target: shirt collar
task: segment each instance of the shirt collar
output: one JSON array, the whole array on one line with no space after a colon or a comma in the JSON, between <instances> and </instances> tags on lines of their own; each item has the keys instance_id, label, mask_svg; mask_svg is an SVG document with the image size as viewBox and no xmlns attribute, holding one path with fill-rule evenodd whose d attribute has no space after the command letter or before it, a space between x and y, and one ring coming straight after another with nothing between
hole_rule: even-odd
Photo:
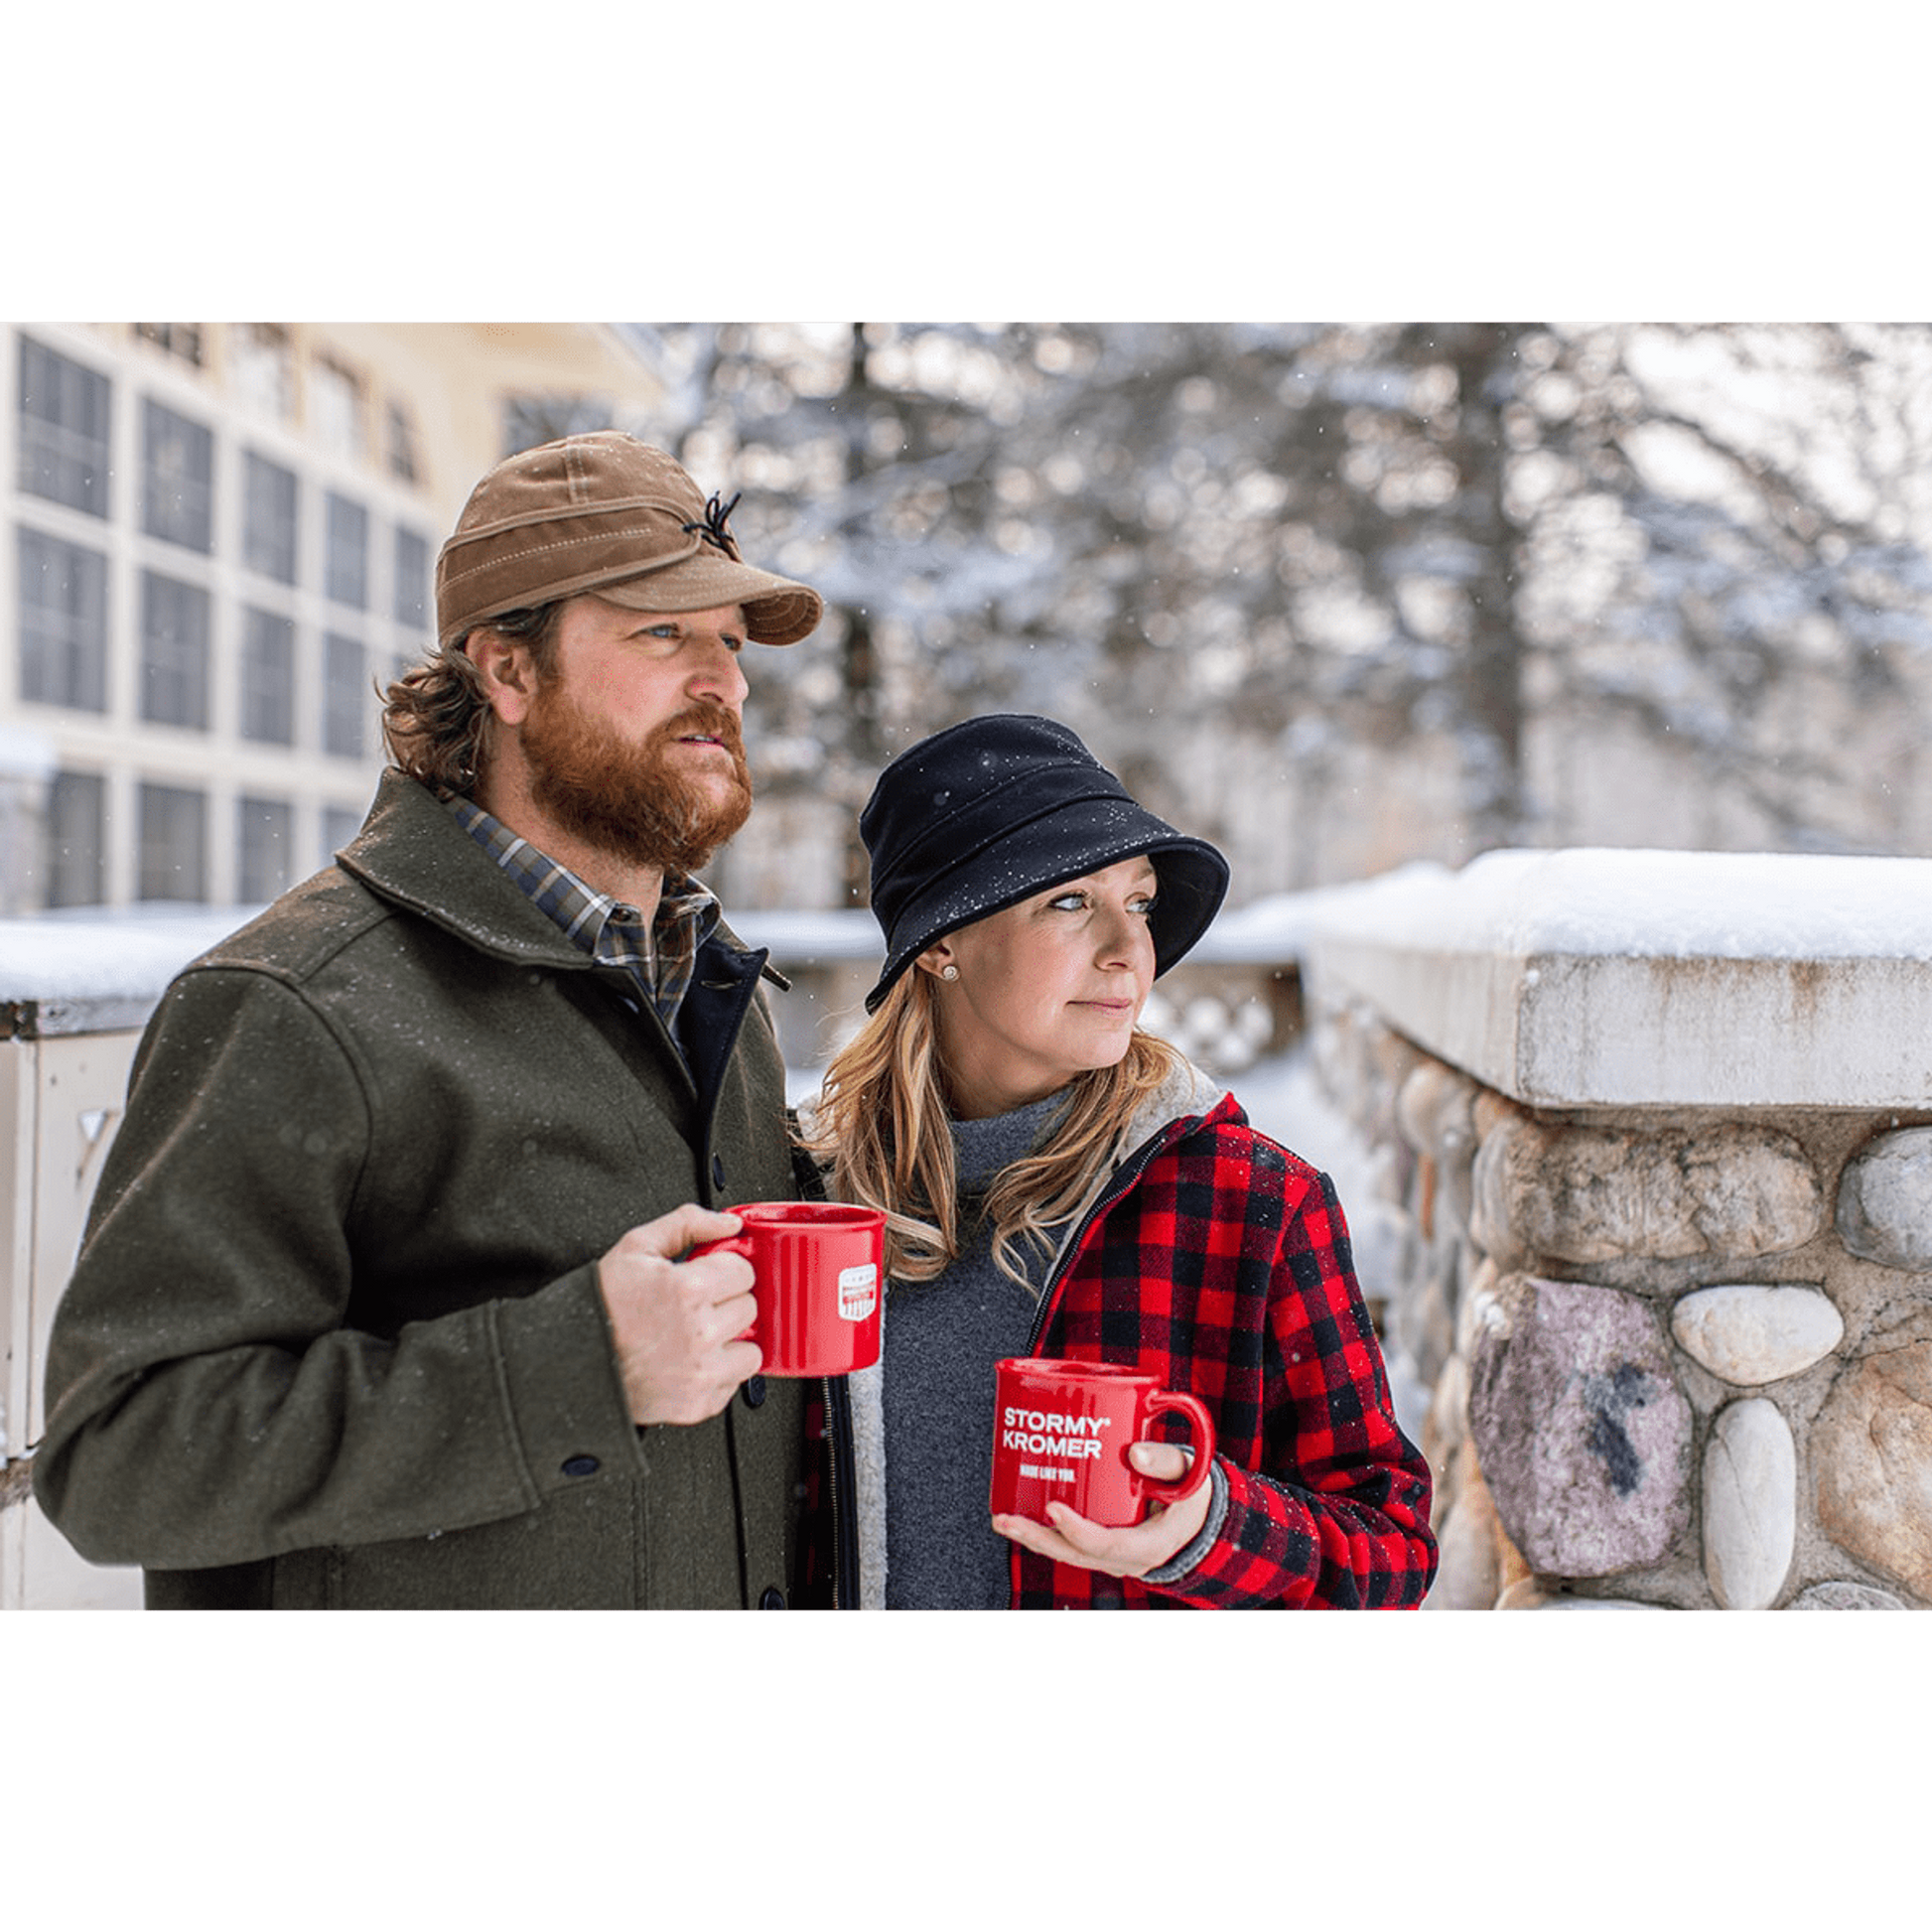
<instances>
[{"instance_id":1,"label":"shirt collar","mask_svg":"<svg viewBox=\"0 0 1932 1932\"><path fill-rule=\"evenodd\" d=\"M670 1025L692 976L697 951L719 921L722 912L716 897L692 875L666 874L650 930L642 928L639 909L594 888L470 799L457 795L446 801L454 816L521 891L577 944L601 962L622 966L636 977Z\"/></svg>"}]
</instances>

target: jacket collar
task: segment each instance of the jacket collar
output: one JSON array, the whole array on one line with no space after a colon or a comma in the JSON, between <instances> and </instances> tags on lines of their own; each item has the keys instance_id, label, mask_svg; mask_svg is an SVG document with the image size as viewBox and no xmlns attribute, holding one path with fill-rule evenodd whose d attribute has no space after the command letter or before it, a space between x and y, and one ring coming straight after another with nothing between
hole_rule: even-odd
<instances>
[{"instance_id":1,"label":"jacket collar","mask_svg":"<svg viewBox=\"0 0 1932 1932\"><path fill-rule=\"evenodd\" d=\"M534 967L590 970L596 963L505 875L427 786L395 769L384 771L377 795L360 833L337 858L338 864L383 899L414 912L491 956ZM742 941L721 921L705 944L722 943L731 953L747 957Z\"/></svg>"},{"instance_id":2,"label":"jacket collar","mask_svg":"<svg viewBox=\"0 0 1932 1932\"><path fill-rule=\"evenodd\" d=\"M1107 1160L1098 1168L1077 1207L1064 1223L1045 1280L1053 1282L1074 1240L1081 1234L1096 1206L1116 1184L1122 1170L1157 1143L1176 1139L1182 1130L1205 1117L1228 1098L1228 1091L1184 1058L1162 1084L1144 1099L1117 1138Z\"/></svg>"},{"instance_id":3,"label":"jacket collar","mask_svg":"<svg viewBox=\"0 0 1932 1932\"><path fill-rule=\"evenodd\" d=\"M1164 1129L1179 1121L1204 1117L1225 1097L1228 1090L1183 1058L1167 1080L1144 1099L1117 1142L1111 1165L1116 1168L1136 1149L1146 1144Z\"/></svg>"}]
</instances>

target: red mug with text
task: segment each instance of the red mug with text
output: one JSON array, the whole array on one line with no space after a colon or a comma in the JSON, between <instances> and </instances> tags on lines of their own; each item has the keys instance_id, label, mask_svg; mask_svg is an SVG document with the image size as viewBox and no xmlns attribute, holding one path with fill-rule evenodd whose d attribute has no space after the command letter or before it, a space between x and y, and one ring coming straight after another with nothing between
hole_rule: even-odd
<instances>
[{"instance_id":1,"label":"red mug with text","mask_svg":"<svg viewBox=\"0 0 1932 1932\"><path fill-rule=\"evenodd\" d=\"M1032 1357L1002 1359L997 1363L994 1452L990 1499L993 1514L1014 1514L1047 1524L1046 1503L1058 1499L1095 1524L1120 1528L1142 1522L1151 1502L1173 1503L1193 1495L1207 1479L1216 1442L1211 1420L1197 1398L1164 1389L1157 1376L1120 1365L1079 1360ZM1155 1440L1149 1425L1170 1411L1187 1418L1194 1456L1186 1475L1169 1482L1142 1474L1129 1463L1126 1452L1136 1441Z\"/></svg>"},{"instance_id":2,"label":"red mug with text","mask_svg":"<svg viewBox=\"0 0 1932 1932\"><path fill-rule=\"evenodd\" d=\"M739 1234L693 1248L690 1258L721 1251L740 1254L753 1264L758 1314L745 1335L763 1351L762 1374L783 1377L838 1375L873 1365L880 1358L884 1213L843 1203L795 1202L743 1202L722 1210L736 1215L745 1223Z\"/></svg>"}]
</instances>

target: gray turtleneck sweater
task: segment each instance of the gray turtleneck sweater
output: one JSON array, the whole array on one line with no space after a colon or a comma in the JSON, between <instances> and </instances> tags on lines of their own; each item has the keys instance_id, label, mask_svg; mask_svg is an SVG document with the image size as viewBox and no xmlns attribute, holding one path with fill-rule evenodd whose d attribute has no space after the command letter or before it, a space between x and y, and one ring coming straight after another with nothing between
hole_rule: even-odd
<instances>
[{"instance_id":1,"label":"gray turtleneck sweater","mask_svg":"<svg viewBox=\"0 0 1932 1932\"><path fill-rule=\"evenodd\" d=\"M942 1277L925 1284L891 1283L884 1336L883 1390L886 1457L887 1600L888 1608L1004 1608L1008 1605L1011 1544L992 1530L989 1521L996 1361L1026 1352L1048 1257L1026 1243L1020 1251L1032 1277L1031 1292L1000 1271L992 1258L991 1227L978 1212L983 1189L1001 1170L1031 1152L1052 1122L1064 1096L1054 1095L1001 1117L952 1123L964 1237L961 1255Z\"/></svg>"}]
</instances>

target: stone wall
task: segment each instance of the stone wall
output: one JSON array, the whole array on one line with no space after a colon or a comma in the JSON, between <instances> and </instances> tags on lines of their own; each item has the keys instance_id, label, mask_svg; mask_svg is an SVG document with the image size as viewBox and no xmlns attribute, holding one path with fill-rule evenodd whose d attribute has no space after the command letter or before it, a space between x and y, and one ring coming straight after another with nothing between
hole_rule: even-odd
<instances>
[{"instance_id":1,"label":"stone wall","mask_svg":"<svg viewBox=\"0 0 1932 1932\"><path fill-rule=\"evenodd\" d=\"M1430 1607L1932 1608L1932 1091L1920 1107L1738 1104L1714 1088L1708 1104L1587 1104L1587 1094L1526 1095L1525 1068L1549 1063L1548 1043L1474 1028L1365 966L1364 933L1342 921L1324 973L1322 940L1311 945L1311 1051L1320 1084L1369 1152L1367 1199L1348 1203L1364 1282L1379 1286L1388 1347L1432 1390L1422 1444L1435 1471L1442 1568ZM1730 1031L1737 1089L1802 1086L1729 1012L1714 1008L1704 1024ZM1497 934L1492 981L1532 987L1549 977L1551 958ZM1423 955L1439 944L1426 910L1405 936L1377 944ZM1608 1017L1584 1005L1536 1024L1588 1032ZM1469 968L1480 939L1464 922L1442 974ZM1836 962L1849 1011L1857 1008L1859 962ZM1678 954L1680 990L1701 978L1695 941ZM1809 1035L1779 1049L1831 1058L1832 1039ZM1904 1036L1890 1035L1914 1082L1927 1079ZM1898 990L1897 958L1869 982ZM1888 1013L1874 992L1865 1022L1883 1028ZM1378 979L1393 998L1367 999L1359 988Z\"/></svg>"}]
</instances>

